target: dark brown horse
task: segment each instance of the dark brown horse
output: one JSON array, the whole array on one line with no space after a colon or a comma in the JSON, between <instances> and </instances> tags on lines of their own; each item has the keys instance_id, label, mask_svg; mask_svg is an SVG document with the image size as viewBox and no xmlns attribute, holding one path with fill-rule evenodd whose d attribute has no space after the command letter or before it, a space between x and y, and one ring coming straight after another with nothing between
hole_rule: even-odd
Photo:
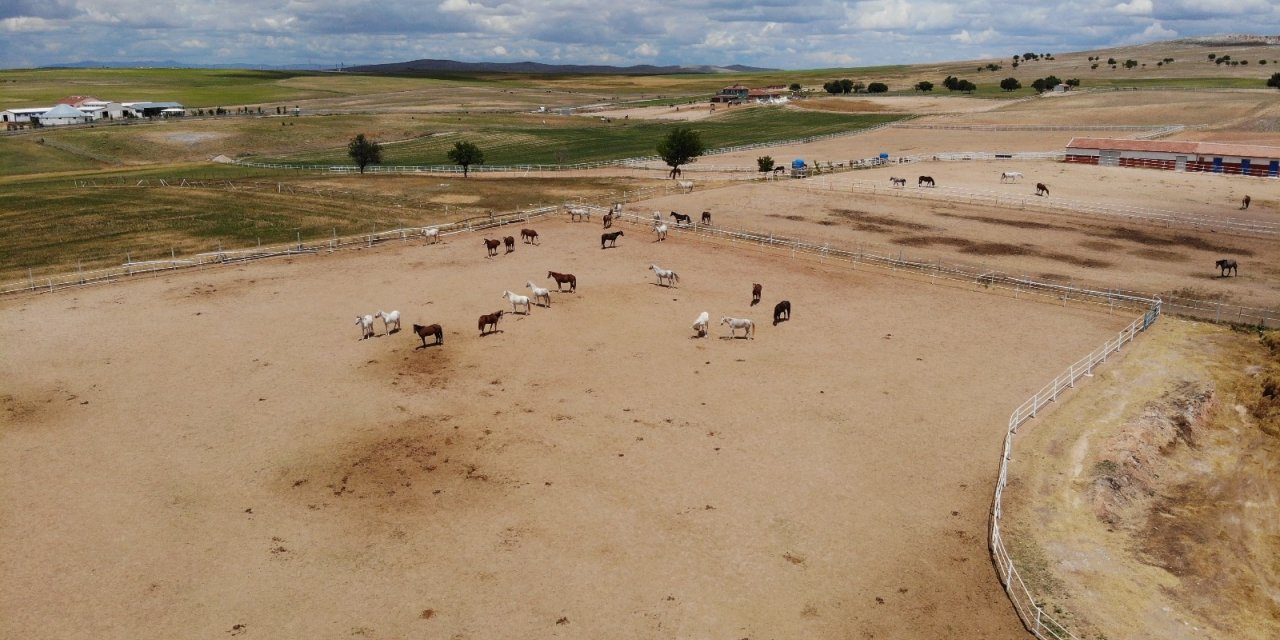
<instances>
[{"instance_id":1,"label":"dark brown horse","mask_svg":"<svg viewBox=\"0 0 1280 640\"><path fill-rule=\"evenodd\" d=\"M676 224L687 224L691 223L691 216L686 214L681 214L677 212L673 211L669 214L674 220Z\"/></svg>"},{"instance_id":2,"label":"dark brown horse","mask_svg":"<svg viewBox=\"0 0 1280 640\"><path fill-rule=\"evenodd\" d=\"M753 283L752 290L752 300L750 304L751 306L755 306L757 304L761 301L762 285L757 283Z\"/></svg>"},{"instance_id":3,"label":"dark brown horse","mask_svg":"<svg viewBox=\"0 0 1280 640\"><path fill-rule=\"evenodd\" d=\"M487 249L488 256L497 256L499 246L501 246L502 242L496 239L489 239L485 238L484 243Z\"/></svg>"},{"instance_id":4,"label":"dark brown horse","mask_svg":"<svg viewBox=\"0 0 1280 640\"><path fill-rule=\"evenodd\" d=\"M1249 195L1245 195L1242 200L1242 204L1240 208L1242 210L1246 210L1250 207L1251 199Z\"/></svg>"},{"instance_id":5,"label":"dark brown horse","mask_svg":"<svg viewBox=\"0 0 1280 640\"><path fill-rule=\"evenodd\" d=\"M935 181L931 176L922 176L924 175L918 177L918 186L926 186L932 187L936 186Z\"/></svg>"},{"instance_id":6,"label":"dark brown horse","mask_svg":"<svg viewBox=\"0 0 1280 640\"><path fill-rule=\"evenodd\" d=\"M528 229L521 229L521 238L522 242L527 242L530 244L537 244L539 236L536 230Z\"/></svg>"},{"instance_id":7,"label":"dark brown horse","mask_svg":"<svg viewBox=\"0 0 1280 640\"><path fill-rule=\"evenodd\" d=\"M780 322L784 321L789 321L791 313L791 302L784 300L775 305L773 317L773 325L775 326Z\"/></svg>"},{"instance_id":8,"label":"dark brown horse","mask_svg":"<svg viewBox=\"0 0 1280 640\"><path fill-rule=\"evenodd\" d=\"M512 236L506 236L503 240L505 245L506 253L512 253L515 249L515 238Z\"/></svg>"},{"instance_id":9,"label":"dark brown horse","mask_svg":"<svg viewBox=\"0 0 1280 640\"><path fill-rule=\"evenodd\" d=\"M1049 191L1047 187L1044 183L1037 183L1036 188L1036 196L1049 196Z\"/></svg>"},{"instance_id":10,"label":"dark brown horse","mask_svg":"<svg viewBox=\"0 0 1280 640\"><path fill-rule=\"evenodd\" d=\"M498 332L497 325L504 312L500 310L497 312L480 316L478 322L478 328L483 336L491 332ZM486 330L488 326L492 326L492 330Z\"/></svg>"},{"instance_id":11,"label":"dark brown horse","mask_svg":"<svg viewBox=\"0 0 1280 640\"><path fill-rule=\"evenodd\" d=\"M435 341L433 345L443 345L443 330L440 324L433 324L425 326L414 324L413 327L414 332L422 341L422 349L431 346L426 343L426 336L435 336Z\"/></svg>"},{"instance_id":12,"label":"dark brown horse","mask_svg":"<svg viewBox=\"0 0 1280 640\"><path fill-rule=\"evenodd\" d=\"M1221 259L1216 261L1215 266L1220 269L1220 277L1225 277L1230 274L1234 274L1238 276L1238 265L1236 260L1232 259Z\"/></svg>"},{"instance_id":13,"label":"dark brown horse","mask_svg":"<svg viewBox=\"0 0 1280 640\"><path fill-rule=\"evenodd\" d=\"M624 235L624 231L620 230L619 231L602 234L601 239L601 248L605 250L607 244L616 248L616 244L617 238Z\"/></svg>"},{"instance_id":14,"label":"dark brown horse","mask_svg":"<svg viewBox=\"0 0 1280 640\"><path fill-rule=\"evenodd\" d=\"M702 224L707 225L711 224L711 211L703 211L701 215L701 220Z\"/></svg>"},{"instance_id":15,"label":"dark brown horse","mask_svg":"<svg viewBox=\"0 0 1280 640\"><path fill-rule=\"evenodd\" d=\"M561 291L561 285L566 283L570 285L572 291L576 292L576 277L572 274L549 271L546 277L554 279L557 283L557 291Z\"/></svg>"},{"instance_id":16,"label":"dark brown horse","mask_svg":"<svg viewBox=\"0 0 1280 640\"><path fill-rule=\"evenodd\" d=\"M603 227L601 228L607 229L611 227L616 213L611 212L604 215L602 219L603 221Z\"/></svg>"}]
</instances>

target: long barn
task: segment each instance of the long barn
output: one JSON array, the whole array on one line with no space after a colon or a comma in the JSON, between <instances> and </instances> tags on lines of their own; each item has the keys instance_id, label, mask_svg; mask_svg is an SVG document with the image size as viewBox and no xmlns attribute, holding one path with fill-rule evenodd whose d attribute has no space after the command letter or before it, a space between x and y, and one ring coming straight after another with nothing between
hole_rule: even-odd
<instances>
[{"instance_id":1,"label":"long barn","mask_svg":"<svg viewBox=\"0 0 1280 640\"><path fill-rule=\"evenodd\" d=\"M1077 137L1071 140L1066 147L1066 162L1125 167L1140 167L1189 172L1199 172L1266 177L1277 177L1280 173L1280 147L1189 141L1165 141Z\"/></svg>"}]
</instances>

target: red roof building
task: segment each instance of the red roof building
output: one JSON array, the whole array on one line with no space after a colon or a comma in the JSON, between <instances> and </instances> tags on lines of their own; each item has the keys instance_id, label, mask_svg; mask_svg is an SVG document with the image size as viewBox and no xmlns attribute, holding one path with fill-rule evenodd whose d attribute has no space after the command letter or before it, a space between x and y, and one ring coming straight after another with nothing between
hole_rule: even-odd
<instances>
[{"instance_id":1,"label":"red roof building","mask_svg":"<svg viewBox=\"0 0 1280 640\"><path fill-rule=\"evenodd\" d=\"M1099 138L1073 138L1066 147L1066 162L1104 166L1140 167L1192 172L1205 172L1268 177L1280 177L1280 147L1209 142L1142 140Z\"/></svg>"}]
</instances>

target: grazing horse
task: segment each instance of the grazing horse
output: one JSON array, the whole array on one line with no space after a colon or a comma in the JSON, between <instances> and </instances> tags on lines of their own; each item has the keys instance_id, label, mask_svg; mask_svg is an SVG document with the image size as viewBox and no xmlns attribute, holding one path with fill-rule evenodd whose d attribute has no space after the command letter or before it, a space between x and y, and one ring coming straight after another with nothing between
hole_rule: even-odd
<instances>
[{"instance_id":1,"label":"grazing horse","mask_svg":"<svg viewBox=\"0 0 1280 640\"><path fill-rule=\"evenodd\" d=\"M1036 196L1049 196L1049 191L1046 185L1042 183L1037 183L1036 188Z\"/></svg>"},{"instance_id":2,"label":"grazing horse","mask_svg":"<svg viewBox=\"0 0 1280 640\"><path fill-rule=\"evenodd\" d=\"M744 329L744 338L753 339L754 329L754 323L749 319L743 319L728 317L723 317L720 324L729 326L731 331L729 338L736 338L736 329Z\"/></svg>"},{"instance_id":3,"label":"grazing horse","mask_svg":"<svg viewBox=\"0 0 1280 640\"><path fill-rule=\"evenodd\" d=\"M666 239L668 228L666 224L655 224L653 231L658 235L658 241L662 241Z\"/></svg>"},{"instance_id":4,"label":"grazing horse","mask_svg":"<svg viewBox=\"0 0 1280 640\"><path fill-rule=\"evenodd\" d=\"M703 211L701 215L701 220L702 224L707 225L711 224L711 211Z\"/></svg>"},{"instance_id":5,"label":"grazing horse","mask_svg":"<svg viewBox=\"0 0 1280 640\"><path fill-rule=\"evenodd\" d=\"M780 322L785 320L789 321L791 314L791 302L784 300L775 305L773 315L773 325L775 326Z\"/></svg>"},{"instance_id":6,"label":"grazing horse","mask_svg":"<svg viewBox=\"0 0 1280 640\"><path fill-rule=\"evenodd\" d=\"M678 189L679 187L683 192L688 193L692 191L694 187L694 182L691 180L681 180L677 182Z\"/></svg>"},{"instance_id":7,"label":"grazing horse","mask_svg":"<svg viewBox=\"0 0 1280 640\"><path fill-rule=\"evenodd\" d=\"M1250 207L1251 199L1249 195L1245 195L1242 200L1242 204L1240 208L1242 210L1246 210Z\"/></svg>"},{"instance_id":8,"label":"grazing horse","mask_svg":"<svg viewBox=\"0 0 1280 640\"><path fill-rule=\"evenodd\" d=\"M671 270L663 269L654 264L651 264L649 269L655 272L658 279L658 283L660 286L665 279L667 282L669 287L674 287L675 282L679 282L679 278L678 274Z\"/></svg>"},{"instance_id":9,"label":"grazing horse","mask_svg":"<svg viewBox=\"0 0 1280 640\"><path fill-rule=\"evenodd\" d=\"M480 315L478 322L478 328L483 336L491 332L498 332L497 325L504 312L501 310L490 314ZM491 331L487 330L488 326L493 326Z\"/></svg>"},{"instance_id":10,"label":"grazing horse","mask_svg":"<svg viewBox=\"0 0 1280 640\"><path fill-rule=\"evenodd\" d=\"M761 300L762 289L762 285L758 283L753 283L752 288L752 300L749 306L754 306L758 304Z\"/></svg>"},{"instance_id":11,"label":"grazing horse","mask_svg":"<svg viewBox=\"0 0 1280 640\"><path fill-rule=\"evenodd\" d=\"M679 212L671 211L670 215L674 220L676 224L690 224L692 219L690 215L677 213Z\"/></svg>"},{"instance_id":12,"label":"grazing horse","mask_svg":"<svg viewBox=\"0 0 1280 640\"><path fill-rule=\"evenodd\" d=\"M528 281L526 287L531 290L535 304L540 300L544 301L543 305L549 309L550 301L549 289L537 287L532 281Z\"/></svg>"},{"instance_id":13,"label":"grazing horse","mask_svg":"<svg viewBox=\"0 0 1280 640\"><path fill-rule=\"evenodd\" d=\"M924 175L918 177L918 187L928 185L926 186L932 187L936 186L935 180L930 176L922 176Z\"/></svg>"},{"instance_id":14,"label":"grazing horse","mask_svg":"<svg viewBox=\"0 0 1280 640\"><path fill-rule=\"evenodd\" d=\"M1001 183L1010 182L1017 182L1017 180L1023 178L1024 174L1020 172L1002 172L1000 179Z\"/></svg>"},{"instance_id":15,"label":"grazing horse","mask_svg":"<svg viewBox=\"0 0 1280 640\"><path fill-rule=\"evenodd\" d=\"M495 239L489 239L485 238L484 243L487 249L488 257L496 256L498 252L498 248L502 243L502 241Z\"/></svg>"},{"instance_id":16,"label":"grazing horse","mask_svg":"<svg viewBox=\"0 0 1280 640\"><path fill-rule=\"evenodd\" d=\"M905 178L891 177L890 179L892 187L900 187L904 188L907 181L907 179Z\"/></svg>"},{"instance_id":17,"label":"grazing horse","mask_svg":"<svg viewBox=\"0 0 1280 640\"><path fill-rule=\"evenodd\" d=\"M1230 273L1238 276L1238 268L1237 261L1233 259L1220 259L1215 262L1215 266L1220 269L1220 277L1225 277Z\"/></svg>"},{"instance_id":18,"label":"grazing horse","mask_svg":"<svg viewBox=\"0 0 1280 640\"><path fill-rule=\"evenodd\" d=\"M532 229L521 229L520 233L522 242L525 242L536 245L539 237L538 233Z\"/></svg>"},{"instance_id":19,"label":"grazing horse","mask_svg":"<svg viewBox=\"0 0 1280 640\"><path fill-rule=\"evenodd\" d=\"M571 291L576 292L576 277L572 274L549 271L546 276L555 280L557 284L557 292L561 291L561 285L567 283L571 286Z\"/></svg>"},{"instance_id":20,"label":"grazing horse","mask_svg":"<svg viewBox=\"0 0 1280 640\"><path fill-rule=\"evenodd\" d=\"M422 339L422 349L429 346L426 342L426 336L435 336L434 345L443 345L443 330L440 324L433 324L425 326L414 324L413 329L414 333Z\"/></svg>"},{"instance_id":21,"label":"grazing horse","mask_svg":"<svg viewBox=\"0 0 1280 640\"><path fill-rule=\"evenodd\" d=\"M602 234L601 239L601 249L606 249L606 243L616 248L616 244L617 238L624 235L624 231L620 230L619 231Z\"/></svg>"},{"instance_id":22,"label":"grazing horse","mask_svg":"<svg viewBox=\"0 0 1280 640\"><path fill-rule=\"evenodd\" d=\"M528 315L531 310L531 304L529 296L519 295L509 291L504 291L502 298L509 300L513 308L512 314L516 313L518 307L523 306L525 310L523 315Z\"/></svg>"},{"instance_id":23,"label":"grazing horse","mask_svg":"<svg viewBox=\"0 0 1280 640\"><path fill-rule=\"evenodd\" d=\"M691 328L697 333L697 337L702 337L708 334L709 326L709 312L703 311L695 320Z\"/></svg>"},{"instance_id":24,"label":"grazing horse","mask_svg":"<svg viewBox=\"0 0 1280 640\"><path fill-rule=\"evenodd\" d=\"M590 210L586 208L576 207L572 207L568 209L571 221L576 221L580 219L589 221L590 214Z\"/></svg>"},{"instance_id":25,"label":"grazing horse","mask_svg":"<svg viewBox=\"0 0 1280 640\"><path fill-rule=\"evenodd\" d=\"M505 245L506 253L514 252L515 248L515 238L512 236L506 236L503 240Z\"/></svg>"}]
</instances>

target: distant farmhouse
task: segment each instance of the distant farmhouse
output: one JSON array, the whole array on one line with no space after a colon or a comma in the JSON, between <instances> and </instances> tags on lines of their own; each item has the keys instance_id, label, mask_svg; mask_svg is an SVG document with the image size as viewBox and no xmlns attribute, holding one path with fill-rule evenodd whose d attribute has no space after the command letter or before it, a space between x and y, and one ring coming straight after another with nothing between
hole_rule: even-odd
<instances>
[{"instance_id":1,"label":"distant farmhouse","mask_svg":"<svg viewBox=\"0 0 1280 640\"><path fill-rule=\"evenodd\" d=\"M9 130L27 127L59 126L125 119L164 117L179 117L186 114L182 104L175 102L128 102L120 103L102 100L89 96L68 96L49 107L7 109L0 112L0 121Z\"/></svg>"},{"instance_id":2,"label":"distant farmhouse","mask_svg":"<svg viewBox=\"0 0 1280 640\"><path fill-rule=\"evenodd\" d=\"M1280 177L1280 147L1224 143L1166 140L1142 140L1076 137L1066 146L1065 161L1071 163L1093 164L1103 166L1142 167L1187 172L1198 172L1269 177Z\"/></svg>"},{"instance_id":3,"label":"distant farmhouse","mask_svg":"<svg viewBox=\"0 0 1280 640\"><path fill-rule=\"evenodd\" d=\"M726 105L753 103L781 103L787 101L790 91L784 86L771 86L760 89L752 89L740 84L735 84L722 89L710 99L710 104L728 104Z\"/></svg>"}]
</instances>

